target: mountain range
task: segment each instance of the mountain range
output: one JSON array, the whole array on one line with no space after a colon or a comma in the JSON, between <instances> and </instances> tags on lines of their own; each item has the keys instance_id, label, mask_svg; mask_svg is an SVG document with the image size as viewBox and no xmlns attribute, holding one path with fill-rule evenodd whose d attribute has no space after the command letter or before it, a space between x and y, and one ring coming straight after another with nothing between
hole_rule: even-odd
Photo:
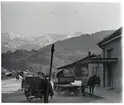
<instances>
[{"instance_id":1,"label":"mountain range","mask_svg":"<svg viewBox=\"0 0 124 105\"><path fill-rule=\"evenodd\" d=\"M18 35L11 32L5 32L7 33L3 33L1 34L2 42L2 52L5 52L9 50L14 51L18 49L23 49L30 50L34 49L35 50L39 49L45 46L55 42L59 40L62 40L70 38L74 36L77 36L82 34L79 32L75 33L73 36L66 34L57 34L49 33L44 35L38 36L30 36Z\"/></svg>"},{"instance_id":2,"label":"mountain range","mask_svg":"<svg viewBox=\"0 0 124 105\"><path fill-rule=\"evenodd\" d=\"M48 72L49 68L50 61L50 57L51 51L50 53L51 48L51 44L54 43L55 45L55 49L53 63L53 68L55 69L58 67L74 62L88 55L88 51L91 51L91 53L98 54L102 53L101 52L101 50L96 44L105 37L112 34L115 31L113 30L110 30L106 31L102 31L91 34L81 34L80 32L74 33L76 34L71 36L64 34L66 35L58 34L49 34L36 37L23 37L18 35L11 37L12 36L10 33L6 33L2 34L2 52L5 47L7 51L9 49L14 51L16 49L26 49L31 51L16 50L15 52L8 53L4 53L4 55L2 57L2 66L7 69L16 69L21 67L30 69L31 71L35 71L36 72L42 65L42 70L43 68L44 72ZM31 50L32 49L36 49L35 50ZM28 48L28 49L26 48L27 46ZM32 68L33 68L32 70L31 69Z\"/></svg>"}]
</instances>

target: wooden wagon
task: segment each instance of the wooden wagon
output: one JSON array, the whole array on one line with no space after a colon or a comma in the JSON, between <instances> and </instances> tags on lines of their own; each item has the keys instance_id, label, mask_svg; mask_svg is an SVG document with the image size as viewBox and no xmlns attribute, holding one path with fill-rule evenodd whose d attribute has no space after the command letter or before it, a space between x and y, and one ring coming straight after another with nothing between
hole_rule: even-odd
<instances>
[{"instance_id":1,"label":"wooden wagon","mask_svg":"<svg viewBox=\"0 0 124 105\"><path fill-rule=\"evenodd\" d=\"M67 77L60 77L58 78L58 82L55 83L57 92L60 94L62 91L66 91L69 96L71 93L71 92L75 93L73 94L77 96L78 94L79 96L79 89L81 86L70 84L74 82L74 77L70 76L65 76Z\"/></svg>"},{"instance_id":2,"label":"wooden wagon","mask_svg":"<svg viewBox=\"0 0 124 105\"><path fill-rule=\"evenodd\" d=\"M23 84L24 92L25 95L27 99L27 101L31 101L31 99L38 98L36 99L40 98L42 100L43 97L45 101L46 96L47 82L45 79L41 79L40 77L26 77ZM52 92L52 88L50 88L49 92ZM51 84L50 85L51 87Z\"/></svg>"}]
</instances>

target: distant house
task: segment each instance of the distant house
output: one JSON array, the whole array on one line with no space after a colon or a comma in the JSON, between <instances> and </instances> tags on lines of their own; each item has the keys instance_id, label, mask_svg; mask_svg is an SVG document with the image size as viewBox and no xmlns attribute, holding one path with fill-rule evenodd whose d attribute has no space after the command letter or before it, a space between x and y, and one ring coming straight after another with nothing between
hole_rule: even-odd
<instances>
[{"instance_id":1,"label":"distant house","mask_svg":"<svg viewBox=\"0 0 124 105\"><path fill-rule=\"evenodd\" d=\"M7 72L7 69L4 69L2 66L1 72L2 76L6 74L5 73Z\"/></svg>"},{"instance_id":2,"label":"distant house","mask_svg":"<svg viewBox=\"0 0 124 105\"><path fill-rule=\"evenodd\" d=\"M87 77L91 76L89 69L89 65L90 66L88 62L90 58L96 57L96 55L94 54L91 55L90 52L87 54L89 55L83 58L82 59L70 64L57 68L58 70L63 69L63 72L62 72L64 76L74 76L76 80L77 79L80 79L84 76L89 76Z\"/></svg>"}]
</instances>

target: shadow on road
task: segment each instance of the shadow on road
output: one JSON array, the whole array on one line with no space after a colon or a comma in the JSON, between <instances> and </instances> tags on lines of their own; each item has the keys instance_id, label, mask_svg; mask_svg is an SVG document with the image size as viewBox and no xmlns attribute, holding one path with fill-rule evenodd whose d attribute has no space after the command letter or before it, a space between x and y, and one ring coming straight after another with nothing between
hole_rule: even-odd
<instances>
[{"instance_id":1,"label":"shadow on road","mask_svg":"<svg viewBox=\"0 0 124 105\"><path fill-rule=\"evenodd\" d=\"M53 99L49 98L49 102L52 103L88 103L94 100L100 100L105 98L96 95L92 95L92 96L87 93L85 97L81 94L77 96L76 96L73 94L72 93L69 97L66 93L64 95L64 93L59 95L57 94L56 93L53 97ZM13 93L8 93L2 94L2 102L5 103L11 103L9 102L14 103L43 103L43 100L37 99L32 99L31 102L29 102L27 101L23 91L18 90L17 92Z\"/></svg>"}]
</instances>

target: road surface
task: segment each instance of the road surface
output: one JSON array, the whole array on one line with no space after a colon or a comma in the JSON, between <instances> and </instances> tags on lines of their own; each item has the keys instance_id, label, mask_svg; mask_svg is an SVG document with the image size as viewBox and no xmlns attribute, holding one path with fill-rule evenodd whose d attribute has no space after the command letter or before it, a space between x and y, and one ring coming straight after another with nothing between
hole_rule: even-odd
<instances>
[{"instance_id":1,"label":"road surface","mask_svg":"<svg viewBox=\"0 0 124 105\"><path fill-rule=\"evenodd\" d=\"M21 90L21 80L18 80L18 82L15 78L13 79L2 80L2 93L14 93L14 92L19 90L20 88Z\"/></svg>"},{"instance_id":2,"label":"road surface","mask_svg":"<svg viewBox=\"0 0 124 105\"><path fill-rule=\"evenodd\" d=\"M20 79L19 81L16 81L16 79L10 79L8 80L3 80L2 83L2 102L7 103L27 103L27 101L23 91L19 90L21 89L21 83ZM104 99L102 97L94 96L89 96L87 93L86 97L81 96L83 95L75 96L73 94L70 96L66 96L68 95L64 93L64 92L59 95L58 94L57 92L54 92L55 96L54 94L53 99L49 98L49 102L52 103L86 103L93 102L95 100L100 100ZM34 99L30 102L35 103L42 103L44 102L39 99ZM79 82L74 82L79 84L81 83Z\"/></svg>"}]
</instances>

